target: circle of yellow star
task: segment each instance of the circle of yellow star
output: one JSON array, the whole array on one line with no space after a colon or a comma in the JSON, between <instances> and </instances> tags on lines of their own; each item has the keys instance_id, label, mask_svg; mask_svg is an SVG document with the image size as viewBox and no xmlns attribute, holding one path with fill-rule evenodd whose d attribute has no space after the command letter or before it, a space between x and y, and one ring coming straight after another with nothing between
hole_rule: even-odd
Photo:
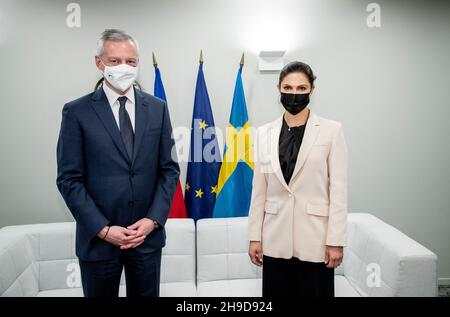
<instances>
[{"instance_id":1,"label":"circle of yellow star","mask_svg":"<svg viewBox=\"0 0 450 317\"><path fill-rule=\"evenodd\" d=\"M211 193L213 193L217 194L217 185L215 186L211 186Z\"/></svg>"},{"instance_id":2,"label":"circle of yellow star","mask_svg":"<svg viewBox=\"0 0 450 317\"><path fill-rule=\"evenodd\" d=\"M189 183L186 183L185 186L185 190L188 191L189 191L190 187Z\"/></svg>"},{"instance_id":3,"label":"circle of yellow star","mask_svg":"<svg viewBox=\"0 0 450 317\"><path fill-rule=\"evenodd\" d=\"M202 196L204 193L201 188L199 190L195 190L196 196L195 197L203 198L202 197Z\"/></svg>"},{"instance_id":4,"label":"circle of yellow star","mask_svg":"<svg viewBox=\"0 0 450 317\"><path fill-rule=\"evenodd\" d=\"M199 123L199 128L205 130L206 127L208 126L204 120L200 122Z\"/></svg>"}]
</instances>

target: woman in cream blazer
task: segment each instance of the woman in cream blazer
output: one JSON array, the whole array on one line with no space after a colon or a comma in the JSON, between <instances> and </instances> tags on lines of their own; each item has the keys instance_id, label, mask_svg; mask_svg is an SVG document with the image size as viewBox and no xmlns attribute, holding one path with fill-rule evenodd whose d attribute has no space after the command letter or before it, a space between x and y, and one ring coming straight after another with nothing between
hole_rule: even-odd
<instances>
[{"instance_id":1,"label":"woman in cream blazer","mask_svg":"<svg viewBox=\"0 0 450 317\"><path fill-rule=\"evenodd\" d=\"M314 89L315 76L309 66L300 62L291 62L281 71L278 86L281 96L280 100L286 111L282 116L258 129L251 205L249 213L249 256L254 264L263 267L263 296L334 296L334 270L342 261L346 237L347 209L347 148L341 123L320 117L308 108L309 98Z\"/></svg>"}]
</instances>

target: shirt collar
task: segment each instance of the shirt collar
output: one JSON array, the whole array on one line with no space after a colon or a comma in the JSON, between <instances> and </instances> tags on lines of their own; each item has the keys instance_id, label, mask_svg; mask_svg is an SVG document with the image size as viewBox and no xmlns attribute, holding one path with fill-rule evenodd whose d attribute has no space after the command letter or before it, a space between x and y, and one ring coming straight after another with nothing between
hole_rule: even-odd
<instances>
[{"instance_id":1,"label":"shirt collar","mask_svg":"<svg viewBox=\"0 0 450 317\"><path fill-rule=\"evenodd\" d=\"M118 98L122 96L117 93L104 83L103 82L102 86L109 103L111 107L112 107L117 100ZM124 96L126 96L130 102L131 101L134 105L135 101L135 96L134 87L131 87L126 93Z\"/></svg>"}]
</instances>

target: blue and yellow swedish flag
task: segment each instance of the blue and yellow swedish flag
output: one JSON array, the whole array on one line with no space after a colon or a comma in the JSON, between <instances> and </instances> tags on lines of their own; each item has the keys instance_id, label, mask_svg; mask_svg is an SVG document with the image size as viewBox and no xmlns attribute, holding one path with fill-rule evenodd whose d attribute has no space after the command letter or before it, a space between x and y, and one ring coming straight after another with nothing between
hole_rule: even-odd
<instances>
[{"instance_id":1,"label":"blue and yellow swedish flag","mask_svg":"<svg viewBox=\"0 0 450 317\"><path fill-rule=\"evenodd\" d=\"M227 130L225 150L218 180L216 201L213 214L213 217L231 217L248 216L251 198L253 173L254 168L253 153L253 147L244 92L242 82L242 76L243 60L237 74L230 118L230 123Z\"/></svg>"},{"instance_id":2,"label":"blue and yellow swedish flag","mask_svg":"<svg viewBox=\"0 0 450 317\"><path fill-rule=\"evenodd\" d=\"M203 63L201 60L199 68L196 87L193 116L192 121L190 150L185 190L185 201L188 217L193 218L195 221L202 218L208 218L212 216L214 205L216 198L218 173L220 169L220 151L218 145L213 116L203 71Z\"/></svg>"}]
</instances>

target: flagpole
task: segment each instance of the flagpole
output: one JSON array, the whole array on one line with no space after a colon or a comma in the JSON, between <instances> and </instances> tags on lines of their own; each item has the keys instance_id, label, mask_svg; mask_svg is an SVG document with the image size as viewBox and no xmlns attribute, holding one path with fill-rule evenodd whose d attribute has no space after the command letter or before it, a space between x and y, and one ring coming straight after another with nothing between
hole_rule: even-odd
<instances>
[{"instance_id":1,"label":"flagpole","mask_svg":"<svg viewBox=\"0 0 450 317\"><path fill-rule=\"evenodd\" d=\"M203 51L201 49L200 54L199 63L202 64L204 63L203 55Z\"/></svg>"},{"instance_id":2,"label":"flagpole","mask_svg":"<svg viewBox=\"0 0 450 317\"><path fill-rule=\"evenodd\" d=\"M158 65L154 52L152 52L153 64L155 68L158 66Z\"/></svg>"},{"instance_id":3,"label":"flagpole","mask_svg":"<svg viewBox=\"0 0 450 317\"><path fill-rule=\"evenodd\" d=\"M243 67L244 65L244 53L242 53L242 56L240 62L240 66Z\"/></svg>"}]
</instances>

